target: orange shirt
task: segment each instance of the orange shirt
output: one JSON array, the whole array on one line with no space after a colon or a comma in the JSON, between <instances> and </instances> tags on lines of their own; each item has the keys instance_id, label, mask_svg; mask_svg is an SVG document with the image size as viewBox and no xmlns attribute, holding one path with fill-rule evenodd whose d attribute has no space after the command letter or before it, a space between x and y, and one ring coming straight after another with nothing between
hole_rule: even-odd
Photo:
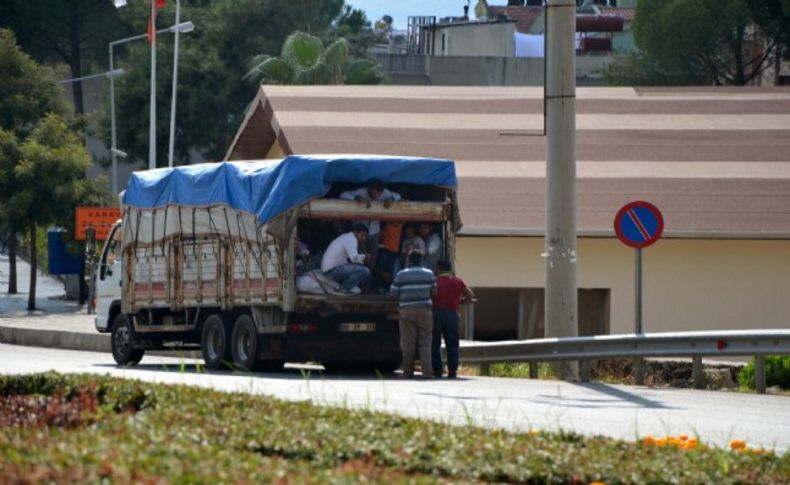
<instances>
[{"instance_id":1,"label":"orange shirt","mask_svg":"<svg viewBox=\"0 0 790 485\"><path fill-rule=\"evenodd\" d=\"M403 226L403 222L397 221L387 221L384 225L383 229L381 230L379 244L386 249L397 254L399 251L401 234Z\"/></svg>"}]
</instances>

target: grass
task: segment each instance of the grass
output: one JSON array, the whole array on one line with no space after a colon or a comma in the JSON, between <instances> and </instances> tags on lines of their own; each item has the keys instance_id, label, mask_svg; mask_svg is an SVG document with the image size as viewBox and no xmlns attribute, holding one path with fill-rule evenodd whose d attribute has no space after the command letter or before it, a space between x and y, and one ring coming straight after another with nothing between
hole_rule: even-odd
<instances>
[{"instance_id":1,"label":"grass","mask_svg":"<svg viewBox=\"0 0 790 485\"><path fill-rule=\"evenodd\" d=\"M238 393L224 393L191 387L153 384L104 377L49 374L26 376L1 376L0 385L0 482L148 482L159 481L183 483L271 482L284 483L355 483L365 481L377 483L498 482L556 483L786 483L790 474L790 455L761 454L702 447L691 449L578 435L574 433L515 433L406 418L380 413L319 406L304 402L286 402L271 398ZM70 419L30 419L30 409L51 418L66 414ZM83 411L76 417L75 406Z\"/></svg>"}]
</instances>

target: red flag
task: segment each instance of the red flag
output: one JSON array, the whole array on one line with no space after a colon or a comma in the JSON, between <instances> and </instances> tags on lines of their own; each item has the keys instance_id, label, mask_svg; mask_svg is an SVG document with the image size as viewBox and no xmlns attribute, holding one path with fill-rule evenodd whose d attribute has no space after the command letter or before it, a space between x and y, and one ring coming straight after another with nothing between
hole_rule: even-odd
<instances>
[{"instance_id":1,"label":"red flag","mask_svg":"<svg viewBox=\"0 0 790 485\"><path fill-rule=\"evenodd\" d=\"M152 19L150 16L149 19L147 27L147 38L149 43L151 43L154 41L155 35L153 28Z\"/></svg>"},{"instance_id":2,"label":"red flag","mask_svg":"<svg viewBox=\"0 0 790 485\"><path fill-rule=\"evenodd\" d=\"M154 8L152 10L152 15L149 19L147 30L147 38L150 43L155 42L156 34L154 27L153 21L153 17L157 11L163 9L166 5L166 0L155 0L154 4Z\"/></svg>"}]
</instances>

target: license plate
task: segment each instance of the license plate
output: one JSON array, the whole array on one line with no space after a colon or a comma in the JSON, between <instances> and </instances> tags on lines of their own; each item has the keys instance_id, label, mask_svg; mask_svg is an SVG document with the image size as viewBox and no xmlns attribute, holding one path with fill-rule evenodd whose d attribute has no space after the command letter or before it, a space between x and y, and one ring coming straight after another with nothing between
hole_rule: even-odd
<instances>
[{"instance_id":1,"label":"license plate","mask_svg":"<svg viewBox=\"0 0 790 485\"><path fill-rule=\"evenodd\" d=\"M340 332L375 332L376 324L374 323L358 323L340 323Z\"/></svg>"}]
</instances>

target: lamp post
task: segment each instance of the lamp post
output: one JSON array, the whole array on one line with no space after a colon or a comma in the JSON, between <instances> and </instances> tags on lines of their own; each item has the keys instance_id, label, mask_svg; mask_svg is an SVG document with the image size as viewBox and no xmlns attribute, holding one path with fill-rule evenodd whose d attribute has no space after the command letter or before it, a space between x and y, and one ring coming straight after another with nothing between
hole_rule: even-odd
<instances>
[{"instance_id":1,"label":"lamp post","mask_svg":"<svg viewBox=\"0 0 790 485\"><path fill-rule=\"evenodd\" d=\"M126 157L125 153L117 148L114 85L114 80L110 77L111 115L111 147L112 167L113 193L117 195L117 157ZM113 71L114 61L114 47L118 45L147 38L147 34L142 34L109 42L109 60L110 70ZM195 29L192 22L177 23L173 26L163 29L157 31L157 34L171 32L177 33L181 32L186 33L190 32Z\"/></svg>"},{"instance_id":2,"label":"lamp post","mask_svg":"<svg viewBox=\"0 0 790 485\"><path fill-rule=\"evenodd\" d=\"M174 145L175 123L176 110L177 90L178 61L179 53L179 29L175 29L174 36L173 78L172 81L171 108L168 159L168 167L174 167ZM175 25L178 25L180 21L180 0L176 0L176 6Z\"/></svg>"},{"instance_id":3,"label":"lamp post","mask_svg":"<svg viewBox=\"0 0 790 485\"><path fill-rule=\"evenodd\" d=\"M57 83L62 84L103 77L109 78L111 95L112 97L114 90L114 79L125 74L124 69L114 69L111 54L110 59L110 68L107 72L77 78L61 80ZM115 126L114 101L111 107L112 143L111 151L112 155L112 180L111 184L113 193L117 193L117 186L116 151L126 157L125 153L120 151L115 148L116 143L115 138Z\"/></svg>"}]
</instances>

